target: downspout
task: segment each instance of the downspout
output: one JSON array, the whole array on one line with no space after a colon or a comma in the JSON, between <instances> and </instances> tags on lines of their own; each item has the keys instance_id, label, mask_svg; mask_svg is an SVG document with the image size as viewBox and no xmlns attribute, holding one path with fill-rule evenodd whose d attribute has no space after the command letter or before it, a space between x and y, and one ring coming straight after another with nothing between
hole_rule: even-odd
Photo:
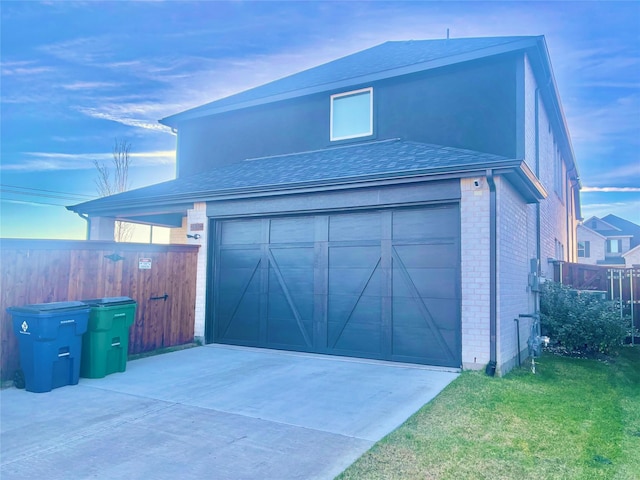
<instances>
[{"instance_id":1,"label":"downspout","mask_svg":"<svg viewBox=\"0 0 640 480\"><path fill-rule=\"evenodd\" d=\"M497 366L497 267L496 263L497 251L497 237L496 218L497 214L496 187L492 169L487 169L486 176L490 192L490 259L489 257L490 265L490 360L486 368L486 374L494 377Z\"/></svg>"},{"instance_id":2,"label":"downspout","mask_svg":"<svg viewBox=\"0 0 640 480\"><path fill-rule=\"evenodd\" d=\"M78 212L75 212L75 213L87 222L86 233L86 240L89 240L90 238L90 232L91 220L89 216Z\"/></svg>"},{"instance_id":3,"label":"downspout","mask_svg":"<svg viewBox=\"0 0 640 480\"><path fill-rule=\"evenodd\" d=\"M535 168L535 176L539 181L540 171L540 142L539 119L539 88L536 88L535 93L535 159L536 163ZM536 257L538 260L538 277L540 273L541 251L541 212L540 203L539 200L536 204ZM536 312L538 306L536 304Z\"/></svg>"}]
</instances>

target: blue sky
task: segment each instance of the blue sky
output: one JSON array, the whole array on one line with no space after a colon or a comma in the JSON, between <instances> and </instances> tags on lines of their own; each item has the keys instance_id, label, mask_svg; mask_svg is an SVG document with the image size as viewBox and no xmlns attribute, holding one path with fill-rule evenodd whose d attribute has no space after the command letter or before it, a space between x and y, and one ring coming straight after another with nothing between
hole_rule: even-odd
<instances>
[{"instance_id":1,"label":"blue sky","mask_svg":"<svg viewBox=\"0 0 640 480\"><path fill-rule=\"evenodd\" d=\"M140 2L2 1L0 5L1 25L1 99L0 235L4 237L49 238L85 238L85 221L61 207L96 196L94 159L110 161L114 138L126 139L132 146L131 188L175 178L175 136L158 119L389 40L445 38L447 27L452 37L519 35L545 35L581 175L583 216L615 214L640 224L640 2L319 2L216 2L150 1Z\"/></svg>"}]
</instances>

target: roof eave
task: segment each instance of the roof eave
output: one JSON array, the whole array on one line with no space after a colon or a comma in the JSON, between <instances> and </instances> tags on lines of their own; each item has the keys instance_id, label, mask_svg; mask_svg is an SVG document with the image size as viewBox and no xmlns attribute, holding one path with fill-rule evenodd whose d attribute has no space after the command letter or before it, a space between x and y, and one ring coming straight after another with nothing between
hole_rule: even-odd
<instances>
[{"instance_id":1,"label":"roof eave","mask_svg":"<svg viewBox=\"0 0 640 480\"><path fill-rule=\"evenodd\" d=\"M220 107L216 107L216 101L160 119L159 123L177 129L180 122L207 116L271 103L329 91L396 77L484 58L534 47L544 37L526 37L520 40L457 55L453 55L402 67L323 84L273 95Z\"/></svg>"},{"instance_id":2,"label":"roof eave","mask_svg":"<svg viewBox=\"0 0 640 480\"><path fill-rule=\"evenodd\" d=\"M196 202L218 201L315 192L396 184L483 176L487 169L492 169L496 175L504 175L517 189L530 204L547 197L547 193L542 185L523 161L519 160L478 163L467 167L446 167L355 177L346 177L317 181L293 183L285 185L269 185L229 189L217 191L204 191L154 196L133 200L104 201L93 209L89 202L68 207L68 210L87 215L122 218L131 216L179 212L184 212Z\"/></svg>"},{"instance_id":3,"label":"roof eave","mask_svg":"<svg viewBox=\"0 0 640 480\"><path fill-rule=\"evenodd\" d=\"M574 180L578 190L582 187L576 161L568 126L560 98L560 96L552 66L547 44L544 36L539 36L536 45L536 51L541 59L540 66L544 69L544 73L548 81L544 86L549 91L549 97L557 114L557 122L562 132L563 137L566 139L566 151L570 164L568 170Z\"/></svg>"}]
</instances>

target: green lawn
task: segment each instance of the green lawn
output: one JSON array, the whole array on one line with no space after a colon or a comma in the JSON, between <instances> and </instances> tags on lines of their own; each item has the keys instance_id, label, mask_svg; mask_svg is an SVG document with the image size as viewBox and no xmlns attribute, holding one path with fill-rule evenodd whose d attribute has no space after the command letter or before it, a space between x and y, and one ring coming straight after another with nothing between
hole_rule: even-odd
<instances>
[{"instance_id":1,"label":"green lawn","mask_svg":"<svg viewBox=\"0 0 640 480\"><path fill-rule=\"evenodd\" d=\"M396 430L383 439L337 478L342 479L419 479L423 480L440 479L537 479L640 479L640 347L626 347L609 362L561 357L548 354L539 359L535 375L527 368L518 369L502 378L490 378L480 372L464 372L437 397Z\"/></svg>"}]
</instances>

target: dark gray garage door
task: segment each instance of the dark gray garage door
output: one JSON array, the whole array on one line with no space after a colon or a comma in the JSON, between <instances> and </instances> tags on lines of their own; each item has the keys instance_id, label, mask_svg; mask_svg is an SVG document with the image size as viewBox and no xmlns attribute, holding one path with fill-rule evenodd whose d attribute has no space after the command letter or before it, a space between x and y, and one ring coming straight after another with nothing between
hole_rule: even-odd
<instances>
[{"instance_id":1,"label":"dark gray garage door","mask_svg":"<svg viewBox=\"0 0 640 480\"><path fill-rule=\"evenodd\" d=\"M208 325L214 342L458 367L461 363L460 333L460 309L459 210L457 204L427 208L387 210L358 213L222 221L215 224L216 235L213 291L214 309Z\"/></svg>"}]
</instances>

